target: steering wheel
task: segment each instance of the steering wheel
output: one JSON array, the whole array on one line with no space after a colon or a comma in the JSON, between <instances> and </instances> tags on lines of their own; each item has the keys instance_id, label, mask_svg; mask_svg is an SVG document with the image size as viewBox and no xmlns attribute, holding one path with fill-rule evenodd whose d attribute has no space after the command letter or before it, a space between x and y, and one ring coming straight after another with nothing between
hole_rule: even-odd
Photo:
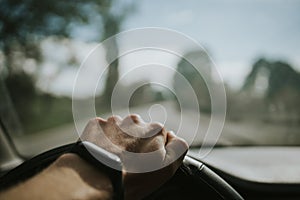
<instances>
[{"instance_id":1,"label":"steering wheel","mask_svg":"<svg viewBox=\"0 0 300 200\"><path fill-rule=\"evenodd\" d=\"M202 163L195 159L187 155L184 159L183 163L172 178L168 181L156 191L149 195L145 200L170 200L193 199L202 199L203 196L206 199L230 199L243 200L243 197L232 187L222 178Z\"/></svg>"},{"instance_id":2,"label":"steering wheel","mask_svg":"<svg viewBox=\"0 0 300 200\"><path fill-rule=\"evenodd\" d=\"M156 191L149 195L145 200L170 200L193 199L207 199L232 199L241 200L244 198L223 179L218 175L202 163L195 159L187 155L184 159L183 163L172 178L169 180Z\"/></svg>"},{"instance_id":3,"label":"steering wheel","mask_svg":"<svg viewBox=\"0 0 300 200\"><path fill-rule=\"evenodd\" d=\"M0 178L0 189L4 189L28 178L34 175L49 165L54 161L61 155L69 151L69 150L74 144L70 144L59 147L53 149L39 155L26 161L19 166L13 169L1 177ZM223 179L218 175L202 163L195 159L187 155L184 159L183 164L177 171L184 170L191 176L200 181L204 182L224 199L230 199L243 200L243 197L232 187ZM160 199L159 195L153 195Z\"/></svg>"},{"instance_id":4,"label":"steering wheel","mask_svg":"<svg viewBox=\"0 0 300 200\"><path fill-rule=\"evenodd\" d=\"M183 163L191 170L192 174L194 177L203 181L222 197L224 199L228 199L243 200L244 198L232 187L222 178L202 163L195 159L189 156L185 156Z\"/></svg>"}]
</instances>

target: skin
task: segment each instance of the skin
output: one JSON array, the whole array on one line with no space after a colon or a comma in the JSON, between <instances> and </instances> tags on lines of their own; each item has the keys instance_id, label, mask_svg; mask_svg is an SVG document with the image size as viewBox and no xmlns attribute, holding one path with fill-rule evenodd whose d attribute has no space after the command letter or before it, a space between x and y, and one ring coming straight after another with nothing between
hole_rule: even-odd
<instances>
[{"instance_id":1,"label":"skin","mask_svg":"<svg viewBox=\"0 0 300 200\"><path fill-rule=\"evenodd\" d=\"M125 191L125 199L132 200L140 199L150 194L172 177L181 164L188 148L188 146L186 142L171 132L166 131L162 125L158 123L146 123L137 115L130 115L123 119L118 116L113 116L105 120L101 118L91 119L88 123L80 138L93 143L117 155L121 158L123 165L123 179ZM111 182L107 176L87 163L75 154L67 154L62 156L55 162L41 173L21 184L4 192L0 193L0 199L30 199L92 199L111 199L113 190ZM126 151L140 153L156 152L155 157L155 161L161 163L162 168L155 171L143 173L134 173L130 172L132 162L125 153Z\"/></svg>"},{"instance_id":2,"label":"skin","mask_svg":"<svg viewBox=\"0 0 300 200\"><path fill-rule=\"evenodd\" d=\"M111 199L111 197L113 190L111 182L107 176L83 160L78 156L74 154L64 154L46 169L37 175L23 183L0 193L0 199L7 200L21 199L24 200L36 200L40 199L49 200L56 200L67 199L78 200Z\"/></svg>"}]
</instances>

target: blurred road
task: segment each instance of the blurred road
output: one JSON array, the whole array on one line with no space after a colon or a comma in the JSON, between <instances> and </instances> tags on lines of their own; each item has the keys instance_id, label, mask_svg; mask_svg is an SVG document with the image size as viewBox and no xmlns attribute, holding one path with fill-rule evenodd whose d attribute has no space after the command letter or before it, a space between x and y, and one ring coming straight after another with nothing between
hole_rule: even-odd
<instances>
[{"instance_id":1,"label":"blurred road","mask_svg":"<svg viewBox=\"0 0 300 200\"><path fill-rule=\"evenodd\" d=\"M130 109L130 113L136 113L142 116L145 121L155 121L164 122L165 127L174 131L178 135L186 139L190 145L201 145L204 139L205 135L207 135L205 142L206 145L211 145L217 142L223 145L263 145L267 144L278 145L284 144L299 145L300 141L300 132L298 128L293 128L279 125L249 122L238 122L226 121L219 138L216 137L217 133L212 131L208 136L207 133L208 127L210 120L210 116L202 114L200 116L199 128L197 127L199 114L189 111L184 111L179 112L171 102L165 102L160 105L160 104L138 107ZM26 155L34 155L60 145L76 141L78 137L77 132L73 123L43 131L35 134L22 136L15 139L15 143L20 153ZM116 114L124 117L129 113L125 110L118 110ZM79 122L79 126L85 126L87 119ZM112 114L107 114L101 117L106 118ZM217 124L222 122L217 120Z\"/></svg>"}]
</instances>

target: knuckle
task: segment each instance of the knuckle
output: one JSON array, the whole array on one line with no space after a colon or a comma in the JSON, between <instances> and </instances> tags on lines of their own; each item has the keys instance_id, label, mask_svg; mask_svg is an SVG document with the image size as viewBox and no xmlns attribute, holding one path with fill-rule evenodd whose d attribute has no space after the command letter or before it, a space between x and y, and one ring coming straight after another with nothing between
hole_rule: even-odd
<instances>
[{"instance_id":1,"label":"knuckle","mask_svg":"<svg viewBox=\"0 0 300 200\"><path fill-rule=\"evenodd\" d=\"M178 154L182 154L187 151L189 147L186 141L181 138L178 137L174 138L174 142L173 140L174 144L173 147L177 155Z\"/></svg>"},{"instance_id":2,"label":"knuckle","mask_svg":"<svg viewBox=\"0 0 300 200\"><path fill-rule=\"evenodd\" d=\"M98 123L101 124L105 124L107 121L105 119L98 117L95 118Z\"/></svg>"},{"instance_id":3,"label":"knuckle","mask_svg":"<svg viewBox=\"0 0 300 200\"><path fill-rule=\"evenodd\" d=\"M111 123L116 123L120 121L121 121L121 117L117 115L114 115L110 117L106 120Z\"/></svg>"},{"instance_id":4,"label":"knuckle","mask_svg":"<svg viewBox=\"0 0 300 200\"><path fill-rule=\"evenodd\" d=\"M96 118L91 118L90 120L89 118L88 124L91 124L99 122L98 121L98 119Z\"/></svg>"},{"instance_id":5,"label":"knuckle","mask_svg":"<svg viewBox=\"0 0 300 200\"><path fill-rule=\"evenodd\" d=\"M187 149L189 148L189 146L187 142L183 139L177 136L175 138L175 143L176 141L178 145L182 146L182 148Z\"/></svg>"},{"instance_id":6,"label":"knuckle","mask_svg":"<svg viewBox=\"0 0 300 200\"><path fill-rule=\"evenodd\" d=\"M137 114L132 114L128 116L132 119L132 121L135 123L139 123L141 121L141 117Z\"/></svg>"},{"instance_id":7,"label":"knuckle","mask_svg":"<svg viewBox=\"0 0 300 200\"><path fill-rule=\"evenodd\" d=\"M154 123L156 124L151 124L150 127L149 132L146 134L150 137L151 136L155 136L164 135L165 131L164 127L160 124L158 123Z\"/></svg>"},{"instance_id":8,"label":"knuckle","mask_svg":"<svg viewBox=\"0 0 300 200\"><path fill-rule=\"evenodd\" d=\"M89 120L83 131L83 135L85 135L95 131L96 129L97 131L99 127L106 123L106 122L101 123L98 118L93 118L89 119Z\"/></svg>"},{"instance_id":9,"label":"knuckle","mask_svg":"<svg viewBox=\"0 0 300 200\"><path fill-rule=\"evenodd\" d=\"M140 116L137 114L131 114L127 116L127 117L122 121L127 124L131 124L135 123L136 124L141 122L142 121Z\"/></svg>"},{"instance_id":10,"label":"knuckle","mask_svg":"<svg viewBox=\"0 0 300 200\"><path fill-rule=\"evenodd\" d=\"M187 142L183 139L179 137L178 138L178 142L182 145L183 149L184 149L188 150L189 146Z\"/></svg>"},{"instance_id":11,"label":"knuckle","mask_svg":"<svg viewBox=\"0 0 300 200\"><path fill-rule=\"evenodd\" d=\"M164 128L163 124L162 124L158 122L154 122L150 124L150 127L153 129L158 129L162 130Z\"/></svg>"}]
</instances>

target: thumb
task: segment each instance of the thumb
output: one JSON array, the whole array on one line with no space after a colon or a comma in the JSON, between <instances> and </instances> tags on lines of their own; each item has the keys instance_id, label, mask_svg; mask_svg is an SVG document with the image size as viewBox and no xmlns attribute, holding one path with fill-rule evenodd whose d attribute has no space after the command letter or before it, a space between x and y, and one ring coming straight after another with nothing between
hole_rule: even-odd
<instances>
[{"instance_id":1,"label":"thumb","mask_svg":"<svg viewBox=\"0 0 300 200\"><path fill-rule=\"evenodd\" d=\"M186 154L189 147L186 141L183 139L177 136L171 131L167 132L167 142L165 147L166 151L165 160L164 159L165 165L169 165L173 163L175 170L176 171L182 163L182 161L184 158L184 157Z\"/></svg>"}]
</instances>

